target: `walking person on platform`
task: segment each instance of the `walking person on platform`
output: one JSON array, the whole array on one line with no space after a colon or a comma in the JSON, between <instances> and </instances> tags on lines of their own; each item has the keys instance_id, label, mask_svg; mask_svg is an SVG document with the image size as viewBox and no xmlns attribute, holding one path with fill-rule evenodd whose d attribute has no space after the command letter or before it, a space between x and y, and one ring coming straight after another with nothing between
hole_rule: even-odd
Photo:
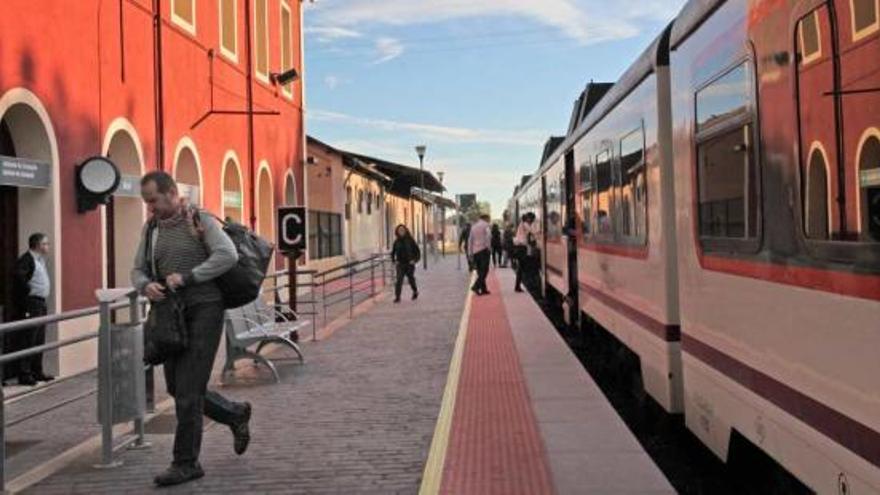
<instances>
[{"instance_id":1,"label":"walking person on platform","mask_svg":"<svg viewBox=\"0 0 880 495\"><path fill-rule=\"evenodd\" d=\"M50 244L48 236L43 233L33 233L28 240L29 250L21 255L16 262L14 269L13 292L14 303L17 319L25 319L41 317L47 315L47 300L51 292L51 286L46 263L46 258L49 253ZM20 385L34 386L39 381L52 381L54 377L43 372L43 353L38 353L20 359L11 364L8 376L16 375ZM5 354L20 351L45 344L45 324L12 332L7 335L8 344Z\"/></svg>"},{"instance_id":2,"label":"walking person on platform","mask_svg":"<svg viewBox=\"0 0 880 495\"><path fill-rule=\"evenodd\" d=\"M471 223L465 223L460 232L459 239L459 251L465 253L468 264L468 270L471 271L474 269L472 261L467 251L468 241L470 235L471 229Z\"/></svg>"},{"instance_id":3,"label":"walking person on platform","mask_svg":"<svg viewBox=\"0 0 880 495\"><path fill-rule=\"evenodd\" d=\"M514 257L516 264L515 292L523 292L521 285L522 283L524 271L528 269L527 253L530 240L534 235L532 231L532 224L535 218L533 213L524 213L513 240Z\"/></svg>"},{"instance_id":4,"label":"walking person on platform","mask_svg":"<svg viewBox=\"0 0 880 495\"><path fill-rule=\"evenodd\" d=\"M408 229L405 225L401 224L395 228L395 240L392 247L391 257L396 266L395 296L394 303L399 303L404 279L406 277L412 289L412 300L417 299L419 294L414 275L416 265L420 260L421 253L419 248Z\"/></svg>"},{"instance_id":5,"label":"walking person on platform","mask_svg":"<svg viewBox=\"0 0 880 495\"><path fill-rule=\"evenodd\" d=\"M153 480L159 486L175 485L203 477L204 473L198 461L203 433L203 413L216 422L229 426L233 435L235 454L244 454L250 440L249 423L251 412L251 404L232 402L207 388L224 325L224 307L221 291L213 280L234 266L237 261L236 247L212 216L190 207L179 197L176 182L163 170L147 173L141 180L141 194L150 214L150 219L144 227L131 275L133 285L153 302L166 298L166 291L179 291L185 307L184 316L189 337L188 347L179 354L167 358L163 366L168 393L174 398L177 421L171 466ZM146 254L146 234L151 232L151 252ZM193 216L199 214L200 228L197 232Z\"/></svg>"},{"instance_id":6,"label":"walking person on platform","mask_svg":"<svg viewBox=\"0 0 880 495\"><path fill-rule=\"evenodd\" d=\"M501 230L497 224L492 224L491 229L491 249L492 267L498 267L502 261L502 246L503 248Z\"/></svg>"},{"instance_id":7,"label":"walking person on platform","mask_svg":"<svg viewBox=\"0 0 880 495\"><path fill-rule=\"evenodd\" d=\"M471 288L477 295L486 295L490 294L486 284L486 279L489 269L491 253L491 235L489 222L490 218L488 214L484 214L479 217L479 221L472 226L468 242L468 252L469 256L473 261L477 274L477 279Z\"/></svg>"}]
</instances>

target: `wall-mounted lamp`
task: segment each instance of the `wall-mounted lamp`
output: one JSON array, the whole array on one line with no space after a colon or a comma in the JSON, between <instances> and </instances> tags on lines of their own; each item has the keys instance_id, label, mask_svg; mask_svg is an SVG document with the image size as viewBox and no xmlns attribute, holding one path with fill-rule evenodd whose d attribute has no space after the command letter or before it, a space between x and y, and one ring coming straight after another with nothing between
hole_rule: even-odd
<instances>
[{"instance_id":1,"label":"wall-mounted lamp","mask_svg":"<svg viewBox=\"0 0 880 495\"><path fill-rule=\"evenodd\" d=\"M292 68L288 70L280 73L270 72L270 80L275 84L281 85L283 86L293 82L299 79L299 75L295 69Z\"/></svg>"}]
</instances>

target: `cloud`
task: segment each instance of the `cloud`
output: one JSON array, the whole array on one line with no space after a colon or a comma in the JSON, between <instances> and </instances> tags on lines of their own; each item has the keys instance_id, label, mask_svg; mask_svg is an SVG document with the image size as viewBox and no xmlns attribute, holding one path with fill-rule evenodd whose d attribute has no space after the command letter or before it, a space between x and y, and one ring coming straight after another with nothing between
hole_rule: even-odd
<instances>
[{"instance_id":1,"label":"cloud","mask_svg":"<svg viewBox=\"0 0 880 495\"><path fill-rule=\"evenodd\" d=\"M626 38L638 34L639 30L636 19L653 18L662 14L669 18L681 0L645 0L646 8L642 8L642 2L631 2L639 8L622 8L619 2L609 2L605 0L444 0L386 0L379 2L372 0L340 0L329 6L315 6L317 21L325 20L339 26L351 26L369 24L401 26L440 22L472 17L488 17L511 16L526 18L545 25L559 29L561 33L583 44Z\"/></svg>"},{"instance_id":2,"label":"cloud","mask_svg":"<svg viewBox=\"0 0 880 495\"><path fill-rule=\"evenodd\" d=\"M396 39L388 37L381 37L376 40L375 45L376 51L379 57L379 58L372 63L376 64L384 63L399 57L404 51L404 46Z\"/></svg>"},{"instance_id":3,"label":"cloud","mask_svg":"<svg viewBox=\"0 0 880 495\"><path fill-rule=\"evenodd\" d=\"M331 75L329 75L324 78L324 82L326 87L331 90L333 90L338 86L340 82L338 77Z\"/></svg>"},{"instance_id":4,"label":"cloud","mask_svg":"<svg viewBox=\"0 0 880 495\"><path fill-rule=\"evenodd\" d=\"M541 145L546 139L546 131L540 130L506 130L478 129L446 126L360 117L334 112L318 110L312 110L307 113L310 118L320 121L353 125L386 132L409 132L429 140L435 140L441 142L466 143L483 143L533 147Z\"/></svg>"},{"instance_id":5,"label":"cloud","mask_svg":"<svg viewBox=\"0 0 880 495\"><path fill-rule=\"evenodd\" d=\"M314 26L305 28L305 33L313 36L318 42L327 43L340 39L349 39L362 37L362 33L348 28L337 26Z\"/></svg>"}]
</instances>

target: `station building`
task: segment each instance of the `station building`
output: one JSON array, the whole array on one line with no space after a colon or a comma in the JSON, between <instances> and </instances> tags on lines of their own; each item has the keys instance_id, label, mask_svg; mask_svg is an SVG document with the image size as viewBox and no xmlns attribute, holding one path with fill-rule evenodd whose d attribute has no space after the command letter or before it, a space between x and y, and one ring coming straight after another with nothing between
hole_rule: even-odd
<instances>
[{"instance_id":1,"label":"station building","mask_svg":"<svg viewBox=\"0 0 880 495\"><path fill-rule=\"evenodd\" d=\"M434 229L439 223L433 220L439 213L441 205L430 192L422 194L419 188L423 178L426 191L440 192L444 187L431 172L336 148L308 135L307 177L309 186L307 202L309 206L309 268L321 270L389 251L394 238L394 228L400 224L406 225L421 244L423 213L426 220L426 231L429 238L435 238Z\"/></svg>"},{"instance_id":2,"label":"station building","mask_svg":"<svg viewBox=\"0 0 880 495\"><path fill-rule=\"evenodd\" d=\"M138 191L138 177L150 170L161 169L172 173L189 199L217 215L245 222L267 238L274 239L274 207L303 203L303 87L299 80L280 85L293 70L302 75L302 14L299 0L97 0L92 2L4 0L0 26L0 167L0 305L9 308L12 264L27 247L27 236L38 231L48 233L52 241L50 314L95 305L95 288L129 285L129 272L145 213ZM83 213L77 212L75 173L77 165L96 155L108 156L122 172L122 183L109 205ZM47 361L50 370L66 374L78 367L74 347ZM87 322L82 328L49 329L49 338L56 338L56 331L70 337L95 326Z\"/></svg>"}]
</instances>

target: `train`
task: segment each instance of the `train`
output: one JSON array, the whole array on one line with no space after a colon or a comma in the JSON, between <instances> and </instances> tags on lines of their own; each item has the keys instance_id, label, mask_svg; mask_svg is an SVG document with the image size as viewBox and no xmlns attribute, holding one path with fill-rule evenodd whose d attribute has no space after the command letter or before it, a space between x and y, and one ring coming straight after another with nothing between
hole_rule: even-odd
<instances>
[{"instance_id":1,"label":"train","mask_svg":"<svg viewBox=\"0 0 880 495\"><path fill-rule=\"evenodd\" d=\"M614 84L590 84L575 103L566 137L547 149L538 170L518 184L508 206L511 220L533 211L541 261L541 288L580 332L593 331L584 321L597 325L637 356L644 391L670 415L683 415L686 427L719 458L726 461L734 434L743 438L817 493L880 494L880 6L878 0L689 0L667 27Z\"/></svg>"}]
</instances>

